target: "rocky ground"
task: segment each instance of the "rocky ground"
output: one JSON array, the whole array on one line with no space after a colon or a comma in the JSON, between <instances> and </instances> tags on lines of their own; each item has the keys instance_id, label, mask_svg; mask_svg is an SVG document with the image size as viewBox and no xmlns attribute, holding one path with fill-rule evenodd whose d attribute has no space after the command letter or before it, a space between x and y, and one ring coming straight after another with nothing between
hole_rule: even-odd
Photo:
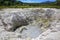
<instances>
[{"instance_id":1,"label":"rocky ground","mask_svg":"<svg viewBox=\"0 0 60 40\"><path fill-rule=\"evenodd\" d=\"M27 8L21 9L23 8L17 9L19 8L13 9L15 8L11 8L7 9L4 9L0 10L0 40L60 40L60 9L50 8Z\"/></svg>"}]
</instances>

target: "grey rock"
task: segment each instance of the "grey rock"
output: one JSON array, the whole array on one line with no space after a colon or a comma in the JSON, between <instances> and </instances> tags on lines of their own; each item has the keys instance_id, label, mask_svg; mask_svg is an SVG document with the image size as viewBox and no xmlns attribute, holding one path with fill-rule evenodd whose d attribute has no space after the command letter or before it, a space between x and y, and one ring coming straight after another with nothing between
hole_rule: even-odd
<instances>
[{"instance_id":1,"label":"grey rock","mask_svg":"<svg viewBox=\"0 0 60 40\"><path fill-rule=\"evenodd\" d=\"M51 8L53 9L49 8L29 8L25 9L27 8L21 9L17 9L11 8L13 9L4 9L1 11L0 12L0 40L59 40L60 38L60 17L59 19L60 13L60 9L55 9ZM49 26L47 25L50 24ZM51 20L52 20L52 21L51 22Z\"/></svg>"}]
</instances>

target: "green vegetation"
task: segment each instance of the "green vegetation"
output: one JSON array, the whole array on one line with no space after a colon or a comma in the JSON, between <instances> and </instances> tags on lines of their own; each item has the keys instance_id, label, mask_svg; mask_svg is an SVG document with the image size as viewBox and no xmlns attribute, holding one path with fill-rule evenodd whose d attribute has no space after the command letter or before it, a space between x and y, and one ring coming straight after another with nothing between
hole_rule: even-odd
<instances>
[{"instance_id":1,"label":"green vegetation","mask_svg":"<svg viewBox=\"0 0 60 40\"><path fill-rule=\"evenodd\" d=\"M3 8L32 8L37 7L41 8L39 7L44 8L60 8L60 0L58 0L55 2L49 2L49 1L42 3L24 3L20 1L14 0L0 0L0 9Z\"/></svg>"},{"instance_id":2,"label":"green vegetation","mask_svg":"<svg viewBox=\"0 0 60 40\"><path fill-rule=\"evenodd\" d=\"M57 0L57 6L60 6L60 0Z\"/></svg>"}]
</instances>

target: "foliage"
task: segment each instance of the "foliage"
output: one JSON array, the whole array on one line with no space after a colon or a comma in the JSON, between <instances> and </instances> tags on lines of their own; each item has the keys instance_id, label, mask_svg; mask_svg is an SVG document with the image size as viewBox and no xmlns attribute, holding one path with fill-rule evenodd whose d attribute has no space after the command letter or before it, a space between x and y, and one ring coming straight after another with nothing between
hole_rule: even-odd
<instances>
[{"instance_id":1,"label":"foliage","mask_svg":"<svg viewBox=\"0 0 60 40\"><path fill-rule=\"evenodd\" d=\"M60 0L57 0L57 5L60 6Z\"/></svg>"},{"instance_id":2,"label":"foliage","mask_svg":"<svg viewBox=\"0 0 60 40\"><path fill-rule=\"evenodd\" d=\"M58 0L55 2L50 2L38 3L24 3L20 1L14 0L0 0L0 8L29 8L33 7L32 8L37 7L41 8L39 7L44 8L60 8L60 0Z\"/></svg>"},{"instance_id":3,"label":"foliage","mask_svg":"<svg viewBox=\"0 0 60 40\"><path fill-rule=\"evenodd\" d=\"M0 6L8 6L15 5L23 3L16 0L0 0Z\"/></svg>"}]
</instances>

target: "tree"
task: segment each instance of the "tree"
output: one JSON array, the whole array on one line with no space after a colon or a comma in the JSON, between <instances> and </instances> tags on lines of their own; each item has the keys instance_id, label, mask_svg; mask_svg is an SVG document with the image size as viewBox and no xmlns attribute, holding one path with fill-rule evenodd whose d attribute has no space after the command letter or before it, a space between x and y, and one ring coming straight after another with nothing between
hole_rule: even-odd
<instances>
[{"instance_id":1,"label":"tree","mask_svg":"<svg viewBox=\"0 0 60 40\"><path fill-rule=\"evenodd\" d=\"M60 0L57 0L57 5L60 6Z\"/></svg>"},{"instance_id":2,"label":"tree","mask_svg":"<svg viewBox=\"0 0 60 40\"><path fill-rule=\"evenodd\" d=\"M15 5L20 4L22 4L22 2L15 0L0 0L0 5L7 6Z\"/></svg>"}]
</instances>

